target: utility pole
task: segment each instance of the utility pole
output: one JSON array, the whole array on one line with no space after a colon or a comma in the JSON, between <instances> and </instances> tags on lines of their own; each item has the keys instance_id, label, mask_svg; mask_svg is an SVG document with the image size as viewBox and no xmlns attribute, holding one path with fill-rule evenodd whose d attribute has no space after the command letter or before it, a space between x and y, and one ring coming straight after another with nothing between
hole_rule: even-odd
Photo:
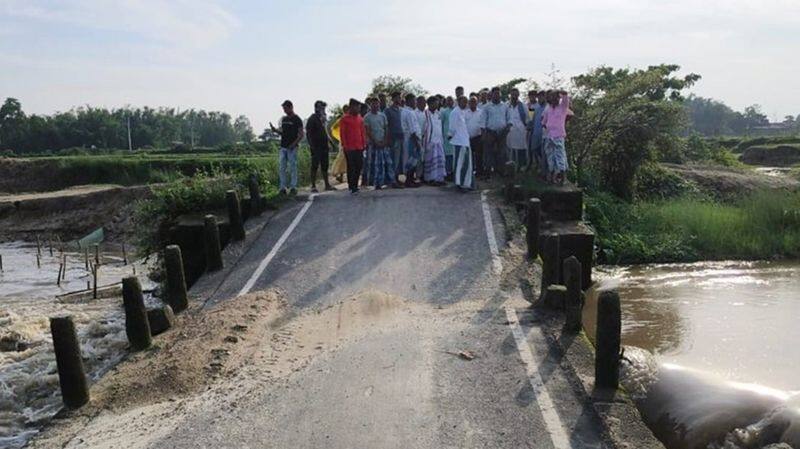
<instances>
[{"instance_id":1,"label":"utility pole","mask_svg":"<svg viewBox=\"0 0 800 449\"><path fill-rule=\"evenodd\" d=\"M190 146L191 150L194 150L194 111L192 111L192 114L190 122Z\"/></svg>"},{"instance_id":2,"label":"utility pole","mask_svg":"<svg viewBox=\"0 0 800 449\"><path fill-rule=\"evenodd\" d=\"M130 115L130 111L128 112L127 123L127 134L128 146L129 152L132 152L131 128Z\"/></svg>"}]
</instances>

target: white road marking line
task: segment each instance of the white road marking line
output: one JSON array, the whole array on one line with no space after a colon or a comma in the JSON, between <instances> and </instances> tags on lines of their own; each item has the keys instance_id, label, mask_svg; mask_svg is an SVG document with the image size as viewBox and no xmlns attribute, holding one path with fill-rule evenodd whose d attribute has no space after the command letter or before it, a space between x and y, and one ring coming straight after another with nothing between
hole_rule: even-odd
<instances>
[{"instance_id":1,"label":"white road marking line","mask_svg":"<svg viewBox=\"0 0 800 449\"><path fill-rule=\"evenodd\" d=\"M498 247L496 240L489 206L486 197L486 192L485 190L481 192L481 202L487 238L491 253L494 273L498 275L502 273L503 268L501 259L500 259Z\"/></svg>"},{"instance_id":2,"label":"white road marking line","mask_svg":"<svg viewBox=\"0 0 800 449\"><path fill-rule=\"evenodd\" d=\"M545 423L546 430L550 437L555 449L571 449L572 446L566 430L556 410L553 402L539 373L539 364L529 346L521 327L515 310L509 306L505 307L508 322L511 327L520 356L526 367L529 382L534 392L536 400ZM536 326L531 332L541 332Z\"/></svg>"},{"instance_id":3,"label":"white road marking line","mask_svg":"<svg viewBox=\"0 0 800 449\"><path fill-rule=\"evenodd\" d=\"M261 276L268 265L297 226L312 204L316 194L311 194L303 207L296 216L289 226L284 232L268 254L265 256L249 279L242 288L237 295L237 297L249 293L255 284L258 278Z\"/></svg>"}]
</instances>

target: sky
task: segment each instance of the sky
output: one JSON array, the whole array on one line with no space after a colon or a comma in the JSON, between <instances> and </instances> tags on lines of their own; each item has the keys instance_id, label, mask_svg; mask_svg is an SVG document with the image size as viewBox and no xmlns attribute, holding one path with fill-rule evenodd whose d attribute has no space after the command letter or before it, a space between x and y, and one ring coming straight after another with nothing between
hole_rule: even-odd
<instances>
[{"instance_id":1,"label":"sky","mask_svg":"<svg viewBox=\"0 0 800 449\"><path fill-rule=\"evenodd\" d=\"M670 62L704 77L691 91L699 95L721 100L737 110L756 103L773 120L800 113L800 0L564 0L557 2L514 0L345 0L331 1L207 0L0 0L0 98L17 97L27 113L49 114L83 105L111 107L138 106L163 106L224 111L248 116L257 132L281 115L280 102L291 98L298 113L308 115L316 98L334 104L365 96L374 77L388 73L412 78L431 92L451 94L456 85L464 85L468 92L519 76L544 81L554 65L565 79L600 65L635 68Z\"/></svg>"}]
</instances>

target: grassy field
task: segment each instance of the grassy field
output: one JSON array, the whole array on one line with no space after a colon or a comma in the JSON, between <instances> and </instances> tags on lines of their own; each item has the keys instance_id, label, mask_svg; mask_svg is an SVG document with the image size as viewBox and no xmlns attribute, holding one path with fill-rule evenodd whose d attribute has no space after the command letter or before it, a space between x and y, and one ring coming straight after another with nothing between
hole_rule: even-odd
<instances>
[{"instance_id":1,"label":"grassy field","mask_svg":"<svg viewBox=\"0 0 800 449\"><path fill-rule=\"evenodd\" d=\"M681 262L702 260L800 258L800 193L792 192L769 191L755 193L729 204L686 198L654 202L625 203L605 194L590 195L587 199L587 217L596 229L601 250L600 258L602 263L622 264L660 262Z\"/></svg>"},{"instance_id":2,"label":"grassy field","mask_svg":"<svg viewBox=\"0 0 800 449\"><path fill-rule=\"evenodd\" d=\"M278 177L278 158L276 153L252 153L237 155L226 153L206 153L192 154L151 152L139 152L132 154L114 154L59 156L46 156L31 158L0 159L0 192L21 192L57 190L77 185L102 184L137 185L167 182L201 173L227 173L250 172L259 173L265 184L276 184ZM298 160L298 169L301 181L306 183L311 159L307 149L301 147Z\"/></svg>"}]
</instances>

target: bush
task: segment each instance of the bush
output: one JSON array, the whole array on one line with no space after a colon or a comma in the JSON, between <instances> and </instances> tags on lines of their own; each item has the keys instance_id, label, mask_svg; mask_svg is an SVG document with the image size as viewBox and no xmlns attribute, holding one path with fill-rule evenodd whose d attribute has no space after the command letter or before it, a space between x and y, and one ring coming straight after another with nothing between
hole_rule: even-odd
<instances>
[{"instance_id":1,"label":"bush","mask_svg":"<svg viewBox=\"0 0 800 449\"><path fill-rule=\"evenodd\" d=\"M700 195L700 190L697 185L692 182L685 179L676 173L668 170L656 163L649 163L642 166L637 174L636 181L636 196L637 200L660 200L692 195Z\"/></svg>"},{"instance_id":2,"label":"bush","mask_svg":"<svg viewBox=\"0 0 800 449\"><path fill-rule=\"evenodd\" d=\"M634 204L625 203L607 194L593 194L587 198L586 215L596 230L600 252L598 259L604 263L688 262L704 259L716 260L731 259L769 259L777 257L800 257L800 193L770 191L754 193L732 204L722 204L695 198L683 198Z\"/></svg>"},{"instance_id":3,"label":"bush","mask_svg":"<svg viewBox=\"0 0 800 449\"><path fill-rule=\"evenodd\" d=\"M152 197L146 200L139 201L136 205L133 217L137 233L136 239L138 248L145 254L150 254L159 250L167 240L169 230L180 215L201 211L208 211L225 208L225 193L231 189L241 191L241 185L234 176L217 170L209 172L201 171L194 176L182 178L176 181L152 188Z\"/></svg>"}]
</instances>

